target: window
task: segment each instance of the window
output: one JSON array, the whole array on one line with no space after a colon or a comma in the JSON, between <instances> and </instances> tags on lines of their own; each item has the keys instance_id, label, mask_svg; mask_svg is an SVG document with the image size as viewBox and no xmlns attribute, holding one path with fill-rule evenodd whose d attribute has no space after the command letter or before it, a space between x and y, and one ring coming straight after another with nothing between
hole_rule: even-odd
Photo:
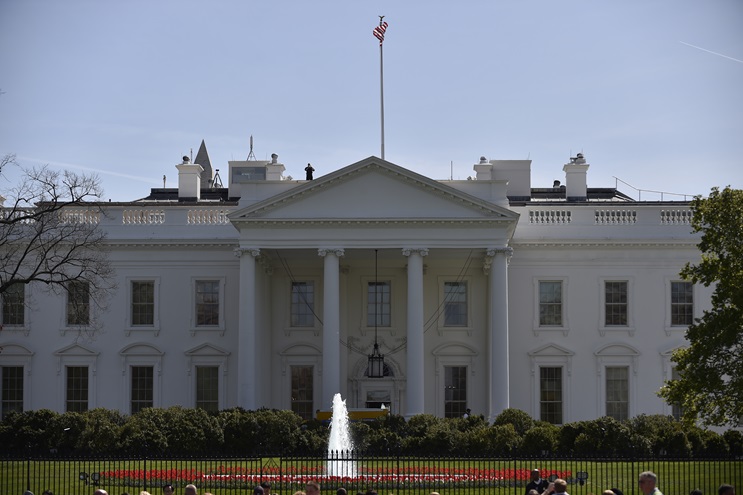
<instances>
[{"instance_id":1,"label":"window","mask_svg":"<svg viewBox=\"0 0 743 495\"><path fill-rule=\"evenodd\" d=\"M196 326L218 326L220 323L220 282L217 280L198 280L195 287L196 293Z\"/></svg>"},{"instance_id":2,"label":"window","mask_svg":"<svg viewBox=\"0 0 743 495\"><path fill-rule=\"evenodd\" d=\"M131 326L153 326L155 314L155 281L131 281Z\"/></svg>"},{"instance_id":3,"label":"window","mask_svg":"<svg viewBox=\"0 0 743 495\"><path fill-rule=\"evenodd\" d=\"M680 420L683 414L683 409L680 403L672 403L672 415L676 420ZM674 366L671 371L671 380L677 380L681 377L678 371Z\"/></svg>"},{"instance_id":4,"label":"window","mask_svg":"<svg viewBox=\"0 0 743 495\"><path fill-rule=\"evenodd\" d=\"M25 322L25 284L16 283L10 286L2 296L2 324L10 326L23 326Z\"/></svg>"},{"instance_id":5,"label":"window","mask_svg":"<svg viewBox=\"0 0 743 495\"><path fill-rule=\"evenodd\" d=\"M313 399L313 377L314 373L313 366L291 366L291 409L301 417L306 420L312 419L314 414Z\"/></svg>"},{"instance_id":6,"label":"window","mask_svg":"<svg viewBox=\"0 0 743 495\"><path fill-rule=\"evenodd\" d=\"M629 418L629 367L612 367L605 368L606 374L606 415L620 421L625 420Z\"/></svg>"},{"instance_id":7,"label":"window","mask_svg":"<svg viewBox=\"0 0 743 495\"><path fill-rule=\"evenodd\" d=\"M562 367L540 367L540 420L559 425L563 423L563 392Z\"/></svg>"},{"instance_id":8,"label":"window","mask_svg":"<svg viewBox=\"0 0 743 495\"><path fill-rule=\"evenodd\" d=\"M628 282L624 281L605 281L605 305L604 322L605 326L628 326Z\"/></svg>"},{"instance_id":9,"label":"window","mask_svg":"<svg viewBox=\"0 0 743 495\"><path fill-rule=\"evenodd\" d=\"M67 325L88 325L90 322L90 296L89 283L84 281L73 281L68 284L67 291L67 297L66 320Z\"/></svg>"},{"instance_id":10,"label":"window","mask_svg":"<svg viewBox=\"0 0 743 495\"><path fill-rule=\"evenodd\" d=\"M0 413L0 419L4 418L11 412L23 412L23 402L24 385L23 366L3 366L0 370L1 375L2 397L2 403Z\"/></svg>"},{"instance_id":11,"label":"window","mask_svg":"<svg viewBox=\"0 0 743 495\"><path fill-rule=\"evenodd\" d=\"M693 300L693 284L690 282L684 282L676 281L671 283L671 326L680 326L687 327L693 323L693 311L694 307Z\"/></svg>"},{"instance_id":12,"label":"window","mask_svg":"<svg viewBox=\"0 0 743 495\"><path fill-rule=\"evenodd\" d=\"M563 326L562 281L539 281L539 326Z\"/></svg>"},{"instance_id":13,"label":"window","mask_svg":"<svg viewBox=\"0 0 743 495\"><path fill-rule=\"evenodd\" d=\"M467 326L468 322L467 315L467 282L444 282L444 326Z\"/></svg>"},{"instance_id":14,"label":"window","mask_svg":"<svg viewBox=\"0 0 743 495\"><path fill-rule=\"evenodd\" d=\"M65 410L68 412L84 412L88 410L88 393L89 389L88 370L88 366L68 366L66 369L66 399Z\"/></svg>"},{"instance_id":15,"label":"window","mask_svg":"<svg viewBox=\"0 0 743 495\"><path fill-rule=\"evenodd\" d=\"M371 409L380 409L382 408L391 409L392 402L390 389L372 389L366 390L365 401L365 407Z\"/></svg>"},{"instance_id":16,"label":"window","mask_svg":"<svg viewBox=\"0 0 743 495\"><path fill-rule=\"evenodd\" d=\"M367 327L387 327L391 326L391 285L389 281L368 282L367 287Z\"/></svg>"},{"instance_id":17,"label":"window","mask_svg":"<svg viewBox=\"0 0 743 495\"><path fill-rule=\"evenodd\" d=\"M306 282L292 282L291 309L291 327L314 327L315 322L314 309L314 282L308 281Z\"/></svg>"},{"instance_id":18,"label":"window","mask_svg":"<svg viewBox=\"0 0 743 495\"><path fill-rule=\"evenodd\" d=\"M144 408L153 407L154 383L153 366L131 366L131 414L135 414Z\"/></svg>"},{"instance_id":19,"label":"window","mask_svg":"<svg viewBox=\"0 0 743 495\"><path fill-rule=\"evenodd\" d=\"M444 416L448 418L463 417L467 408L467 366L444 366L445 378L445 393Z\"/></svg>"},{"instance_id":20,"label":"window","mask_svg":"<svg viewBox=\"0 0 743 495\"><path fill-rule=\"evenodd\" d=\"M219 366L196 366L196 407L203 409L209 412L217 412L219 409Z\"/></svg>"}]
</instances>

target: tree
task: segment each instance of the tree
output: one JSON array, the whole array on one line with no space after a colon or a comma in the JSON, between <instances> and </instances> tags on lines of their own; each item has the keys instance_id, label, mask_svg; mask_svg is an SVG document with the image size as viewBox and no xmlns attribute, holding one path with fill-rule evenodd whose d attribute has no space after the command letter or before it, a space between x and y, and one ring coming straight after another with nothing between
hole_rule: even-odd
<instances>
[{"instance_id":1,"label":"tree","mask_svg":"<svg viewBox=\"0 0 743 495\"><path fill-rule=\"evenodd\" d=\"M675 351L672 360L676 363L680 378L669 382L661 389L660 395L670 403L681 405L685 422L700 420L707 425L737 425L743 417L743 190L713 188L708 198L696 197L691 203L693 232L703 232L698 246L702 255L699 264L687 263L680 275L688 281L714 287L710 308L687 329L686 336L690 346Z\"/></svg>"},{"instance_id":2,"label":"tree","mask_svg":"<svg viewBox=\"0 0 743 495\"><path fill-rule=\"evenodd\" d=\"M0 296L7 314L3 315L4 323L9 324L8 319L22 318L11 323L22 324L23 307L29 304L23 286L33 284L55 293L66 293L68 298L67 311L67 324L87 330L95 328L95 311L103 308L111 291L115 288L112 268L107 255L105 232L99 227L99 220L104 213L100 206L102 191L98 176L53 170L48 167L23 168L20 181L0 198ZM0 175L10 166L17 166L15 155L9 154L0 159Z\"/></svg>"}]
</instances>

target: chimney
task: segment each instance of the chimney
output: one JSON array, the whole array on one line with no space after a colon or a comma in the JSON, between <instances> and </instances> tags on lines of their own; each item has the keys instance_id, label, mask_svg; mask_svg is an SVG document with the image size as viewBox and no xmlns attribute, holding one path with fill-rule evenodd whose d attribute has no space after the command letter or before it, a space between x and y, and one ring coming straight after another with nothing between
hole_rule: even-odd
<instances>
[{"instance_id":1,"label":"chimney","mask_svg":"<svg viewBox=\"0 0 743 495\"><path fill-rule=\"evenodd\" d=\"M492 180L508 180L507 192L507 196L510 200L521 201L530 201L531 197L531 160L490 160L492 167Z\"/></svg>"},{"instance_id":2,"label":"chimney","mask_svg":"<svg viewBox=\"0 0 743 495\"><path fill-rule=\"evenodd\" d=\"M487 158L484 156L480 156L480 162L473 167L476 173L476 180L492 180L492 164L488 162Z\"/></svg>"},{"instance_id":3,"label":"chimney","mask_svg":"<svg viewBox=\"0 0 743 495\"><path fill-rule=\"evenodd\" d=\"M582 153L578 153L577 156L570 159L570 163L564 165L563 169L566 174L566 201L587 201L587 171L589 167Z\"/></svg>"},{"instance_id":4,"label":"chimney","mask_svg":"<svg viewBox=\"0 0 743 495\"><path fill-rule=\"evenodd\" d=\"M183 162L175 166L178 170L178 197L179 201L199 201L201 188L201 175L204 170L202 166L198 164L191 164L188 156L183 156Z\"/></svg>"},{"instance_id":5,"label":"chimney","mask_svg":"<svg viewBox=\"0 0 743 495\"><path fill-rule=\"evenodd\" d=\"M283 179L283 173L285 170L285 166L278 162L278 156L275 152L271 156L271 162L266 165L266 180L272 180L279 181Z\"/></svg>"}]
</instances>

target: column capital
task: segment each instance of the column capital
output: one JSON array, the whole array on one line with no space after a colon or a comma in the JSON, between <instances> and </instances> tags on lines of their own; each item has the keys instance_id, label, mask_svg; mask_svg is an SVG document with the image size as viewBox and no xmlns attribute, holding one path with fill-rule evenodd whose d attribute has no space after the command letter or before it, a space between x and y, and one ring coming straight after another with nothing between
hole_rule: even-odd
<instances>
[{"instance_id":1,"label":"column capital","mask_svg":"<svg viewBox=\"0 0 743 495\"><path fill-rule=\"evenodd\" d=\"M411 254L416 253L423 257L428 255L429 252L428 248L403 248L402 251L403 256L409 257Z\"/></svg>"},{"instance_id":2,"label":"column capital","mask_svg":"<svg viewBox=\"0 0 743 495\"><path fill-rule=\"evenodd\" d=\"M346 251L342 248L319 248L318 250L318 254L320 257L324 257L328 254L333 254L338 257L340 257L344 256L345 252Z\"/></svg>"},{"instance_id":3,"label":"column capital","mask_svg":"<svg viewBox=\"0 0 743 495\"><path fill-rule=\"evenodd\" d=\"M247 254L252 256L255 258L259 257L261 253L259 248L249 247L238 247L233 250L234 255L239 258L240 257Z\"/></svg>"},{"instance_id":4,"label":"column capital","mask_svg":"<svg viewBox=\"0 0 743 495\"><path fill-rule=\"evenodd\" d=\"M508 262L513 254L513 248L509 247L500 247L496 248L491 248L487 249L486 254L483 265L483 272L485 275L489 275L490 269L493 261L496 255L501 254L506 255L506 261Z\"/></svg>"},{"instance_id":5,"label":"column capital","mask_svg":"<svg viewBox=\"0 0 743 495\"><path fill-rule=\"evenodd\" d=\"M486 252L487 257L493 257L498 254L505 254L509 259L513 254L513 248L506 246L505 247L489 248Z\"/></svg>"}]
</instances>

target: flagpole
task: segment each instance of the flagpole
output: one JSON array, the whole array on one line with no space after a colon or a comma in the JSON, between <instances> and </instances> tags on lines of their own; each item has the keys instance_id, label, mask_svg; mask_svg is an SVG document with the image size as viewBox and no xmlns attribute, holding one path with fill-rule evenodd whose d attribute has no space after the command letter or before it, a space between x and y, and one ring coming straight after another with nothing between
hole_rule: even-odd
<instances>
[{"instance_id":1,"label":"flagpole","mask_svg":"<svg viewBox=\"0 0 743 495\"><path fill-rule=\"evenodd\" d=\"M384 44L380 43L380 101L381 123L381 157L384 161L385 158L384 129L384 102L383 79L383 45ZM380 16L380 25L381 23L384 16Z\"/></svg>"},{"instance_id":2,"label":"flagpole","mask_svg":"<svg viewBox=\"0 0 743 495\"><path fill-rule=\"evenodd\" d=\"M379 24L373 31L373 35L379 40L380 56L380 105L381 139L381 158L385 160L384 129L384 101L383 78L383 47L384 35L389 24L383 20L385 16L379 16Z\"/></svg>"}]
</instances>

